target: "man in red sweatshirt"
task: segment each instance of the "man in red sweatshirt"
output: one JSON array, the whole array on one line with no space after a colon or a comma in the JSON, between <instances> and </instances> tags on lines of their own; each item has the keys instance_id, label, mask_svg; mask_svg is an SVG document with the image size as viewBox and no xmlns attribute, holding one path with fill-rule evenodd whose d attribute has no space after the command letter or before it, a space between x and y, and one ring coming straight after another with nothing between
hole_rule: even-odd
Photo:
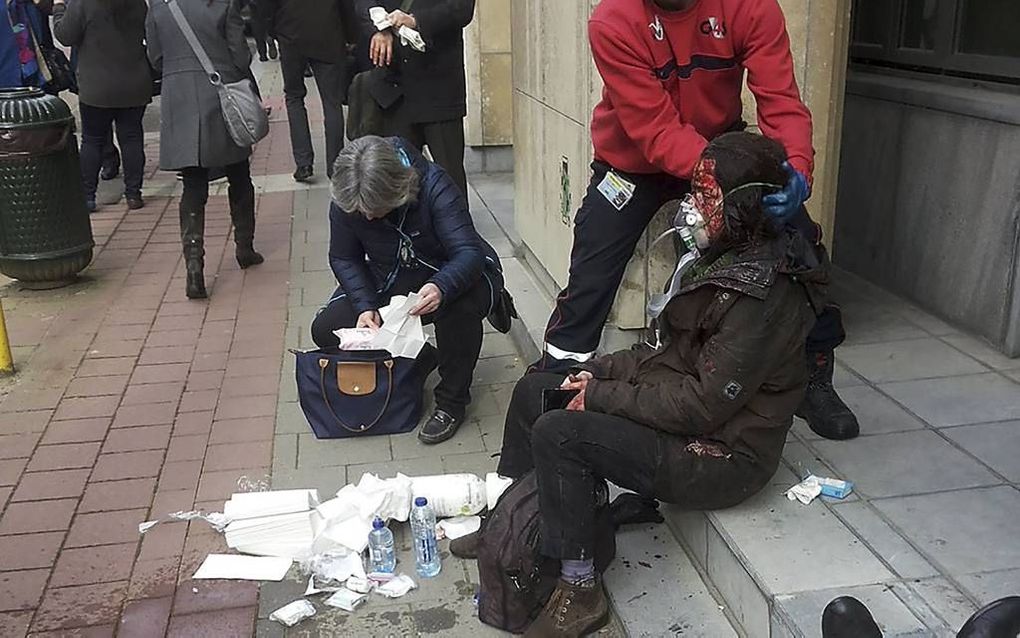
<instances>
[{"instance_id":1,"label":"man in red sweatshirt","mask_svg":"<svg viewBox=\"0 0 1020 638\"><path fill-rule=\"evenodd\" d=\"M602 0L589 19L589 37L595 62L604 82L603 96L593 113L591 131L595 154L591 182L576 218L568 284L558 297L545 334L545 354L531 369L559 373L592 359L627 264L646 226L664 203L681 198L689 189L692 171L707 143L724 132L743 129L741 93L744 77L757 102L759 128L763 134L781 143L787 152L788 183L764 199L766 211L780 224L791 226L815 242L822 253L820 228L809 219L802 203L809 197L814 154L811 115L799 96L784 16L777 0ZM817 323L807 342L810 383L799 413L816 433L829 439L849 439L858 435L858 420L832 388L833 350L845 339L838 307L819 309Z\"/></svg>"}]
</instances>

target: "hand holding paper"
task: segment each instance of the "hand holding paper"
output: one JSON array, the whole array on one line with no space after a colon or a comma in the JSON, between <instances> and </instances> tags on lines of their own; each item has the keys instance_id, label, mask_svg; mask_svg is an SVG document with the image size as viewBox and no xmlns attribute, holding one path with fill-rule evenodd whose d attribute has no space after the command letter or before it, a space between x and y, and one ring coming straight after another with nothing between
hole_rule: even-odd
<instances>
[{"instance_id":1,"label":"hand holding paper","mask_svg":"<svg viewBox=\"0 0 1020 638\"><path fill-rule=\"evenodd\" d=\"M420 317L411 315L412 310L421 304L422 298L418 295L413 293L407 296L398 295L391 298L389 305L381 309L382 325L372 344L372 349L387 350L395 357L416 358L425 345L426 341Z\"/></svg>"},{"instance_id":2,"label":"hand holding paper","mask_svg":"<svg viewBox=\"0 0 1020 638\"><path fill-rule=\"evenodd\" d=\"M389 13L382 7L371 7L369 11L369 16L377 30L381 32L387 29L394 29L404 45L409 46L420 52L424 52L426 48L424 40L416 29L417 23L413 16L400 11Z\"/></svg>"},{"instance_id":3,"label":"hand holding paper","mask_svg":"<svg viewBox=\"0 0 1020 638\"><path fill-rule=\"evenodd\" d=\"M421 316L430 314L438 309L442 301L442 292L434 283L427 283L421 289L418 294L420 301L409 313L414 316Z\"/></svg>"}]
</instances>

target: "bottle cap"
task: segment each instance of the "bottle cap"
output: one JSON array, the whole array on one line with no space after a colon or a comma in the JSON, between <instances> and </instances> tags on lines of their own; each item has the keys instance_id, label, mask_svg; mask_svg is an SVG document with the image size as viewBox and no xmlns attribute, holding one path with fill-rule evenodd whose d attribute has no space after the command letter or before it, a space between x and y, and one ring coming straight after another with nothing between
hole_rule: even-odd
<instances>
[{"instance_id":1,"label":"bottle cap","mask_svg":"<svg viewBox=\"0 0 1020 638\"><path fill-rule=\"evenodd\" d=\"M381 529L385 528L385 520L384 522L382 518L376 517L373 522L373 528L376 529Z\"/></svg>"},{"instance_id":2,"label":"bottle cap","mask_svg":"<svg viewBox=\"0 0 1020 638\"><path fill-rule=\"evenodd\" d=\"M414 505L418 507L422 507L427 505L427 499L424 497L416 497L414 503Z\"/></svg>"}]
</instances>

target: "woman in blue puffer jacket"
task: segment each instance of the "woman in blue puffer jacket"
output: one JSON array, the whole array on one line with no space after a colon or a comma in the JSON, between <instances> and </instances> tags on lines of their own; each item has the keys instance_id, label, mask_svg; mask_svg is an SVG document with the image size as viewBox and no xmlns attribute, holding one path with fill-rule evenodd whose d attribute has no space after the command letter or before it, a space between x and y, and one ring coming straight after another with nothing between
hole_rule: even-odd
<instances>
[{"instance_id":1,"label":"woman in blue puffer jacket","mask_svg":"<svg viewBox=\"0 0 1020 638\"><path fill-rule=\"evenodd\" d=\"M399 138L366 136L349 143L338 157L333 170L329 262L340 286L311 325L313 341L321 348L336 348L340 343L333 331L345 327L380 327L379 309L387 305L391 296L418 293L422 299L413 312L435 326L440 381L435 391L436 411L418 433L424 443L439 443L452 437L463 420L470 400L470 386L482 343L483 321L496 302L503 285L492 276L492 267L499 265L495 252L476 232L464 195L442 168L426 159L411 144Z\"/></svg>"}]
</instances>

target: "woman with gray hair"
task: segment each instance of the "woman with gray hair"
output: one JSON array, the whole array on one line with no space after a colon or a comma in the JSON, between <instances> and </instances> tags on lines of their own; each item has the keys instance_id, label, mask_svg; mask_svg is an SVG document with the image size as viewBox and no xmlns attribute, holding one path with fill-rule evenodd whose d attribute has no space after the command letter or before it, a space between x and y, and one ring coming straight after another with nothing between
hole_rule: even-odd
<instances>
[{"instance_id":1,"label":"woman with gray hair","mask_svg":"<svg viewBox=\"0 0 1020 638\"><path fill-rule=\"evenodd\" d=\"M435 325L440 381L435 391L436 410L418 433L424 443L439 443L452 437L463 420L470 400L470 387L483 339L482 321L494 307L502 291L501 278L494 277L491 268L499 266L495 251L476 233L464 195L442 168L424 158L411 144L401 139L366 136L349 143L339 155L333 169L329 262L340 286L312 323L312 338L320 348L336 348L340 342L333 332L340 328L381 326L379 311L393 295L420 294L421 300L412 313Z\"/></svg>"}]
</instances>

